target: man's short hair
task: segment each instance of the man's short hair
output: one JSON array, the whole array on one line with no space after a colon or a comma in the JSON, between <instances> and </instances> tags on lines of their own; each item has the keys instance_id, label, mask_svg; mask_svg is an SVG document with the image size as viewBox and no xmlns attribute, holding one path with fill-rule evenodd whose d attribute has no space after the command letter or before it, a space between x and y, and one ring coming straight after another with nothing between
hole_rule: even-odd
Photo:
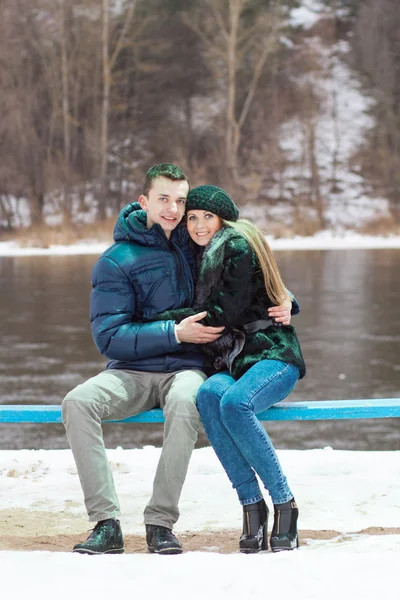
<instances>
[{"instance_id":1,"label":"man's short hair","mask_svg":"<svg viewBox=\"0 0 400 600\"><path fill-rule=\"evenodd\" d=\"M173 164L167 163L160 163L152 166L146 173L145 178L143 189L143 195L147 196L153 184L154 180L160 177L164 177L173 181L187 181L189 185L189 178L184 171L179 167Z\"/></svg>"}]
</instances>

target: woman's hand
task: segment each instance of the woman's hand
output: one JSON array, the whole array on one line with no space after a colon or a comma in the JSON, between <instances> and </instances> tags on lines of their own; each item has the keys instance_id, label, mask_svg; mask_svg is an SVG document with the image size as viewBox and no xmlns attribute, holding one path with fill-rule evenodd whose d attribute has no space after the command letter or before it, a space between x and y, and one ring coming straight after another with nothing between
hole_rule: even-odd
<instances>
[{"instance_id":1,"label":"woman's hand","mask_svg":"<svg viewBox=\"0 0 400 600\"><path fill-rule=\"evenodd\" d=\"M291 315L292 303L290 299L288 299L280 305L271 307L268 310L268 314L271 319L274 319L274 321L283 325L289 325L291 321Z\"/></svg>"}]
</instances>

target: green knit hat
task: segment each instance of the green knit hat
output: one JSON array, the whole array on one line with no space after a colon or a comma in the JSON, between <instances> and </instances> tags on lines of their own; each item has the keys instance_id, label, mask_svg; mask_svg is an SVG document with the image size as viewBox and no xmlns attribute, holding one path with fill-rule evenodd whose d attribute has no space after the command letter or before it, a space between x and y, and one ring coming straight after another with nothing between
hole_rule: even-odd
<instances>
[{"instance_id":1,"label":"green knit hat","mask_svg":"<svg viewBox=\"0 0 400 600\"><path fill-rule=\"evenodd\" d=\"M191 189L187 197L186 206L186 211L193 210L202 210L209 211L228 221L237 221L239 217L239 212L237 207L232 199L226 191L216 186L210 185L203 185L195 188Z\"/></svg>"}]
</instances>

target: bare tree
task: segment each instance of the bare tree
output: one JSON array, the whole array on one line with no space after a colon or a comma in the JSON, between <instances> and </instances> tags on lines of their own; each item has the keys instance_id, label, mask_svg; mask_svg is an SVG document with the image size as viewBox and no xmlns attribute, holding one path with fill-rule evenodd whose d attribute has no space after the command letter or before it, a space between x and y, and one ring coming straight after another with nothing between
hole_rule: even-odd
<instances>
[{"instance_id":1,"label":"bare tree","mask_svg":"<svg viewBox=\"0 0 400 600\"><path fill-rule=\"evenodd\" d=\"M100 148L100 183L99 206L98 214L100 219L104 219L106 215L105 211L108 188L107 172L109 144L109 123L110 101L110 92L112 81L112 73L122 48L133 19L136 4L136 0L129 0L122 30L116 40L113 52L110 57L109 51L110 39L110 5L109 0L102 0L102 48L103 70L103 95L101 117Z\"/></svg>"},{"instance_id":2,"label":"bare tree","mask_svg":"<svg viewBox=\"0 0 400 600\"><path fill-rule=\"evenodd\" d=\"M64 148L65 174L64 179L64 217L70 218L72 211L69 201L70 197L69 191L70 183L70 168L71 146L70 121L70 95L69 84L70 80L67 47L67 36L68 26L70 22L70 8L68 0L62 0L59 7L60 15L60 35L61 57L62 89L62 104Z\"/></svg>"},{"instance_id":3,"label":"bare tree","mask_svg":"<svg viewBox=\"0 0 400 600\"><path fill-rule=\"evenodd\" d=\"M370 149L366 148L364 154L364 172L373 184L378 193L385 195L390 199L394 216L400 221L400 106L399 102L400 92L400 56L398 50L400 43L400 14L397 0L383 0L378 3L369 0L361 4L355 28L354 45L356 64L364 74L377 101L373 113L376 119L376 125L370 138Z\"/></svg>"},{"instance_id":4,"label":"bare tree","mask_svg":"<svg viewBox=\"0 0 400 600\"><path fill-rule=\"evenodd\" d=\"M237 181L238 175L238 157L243 127L250 114L250 110L261 75L269 57L277 47L281 18L279 2L254 3L250 0L206 0L203 7L199 7L194 14L183 14L184 22L194 30L203 42L205 51L213 68L213 72L225 106L225 123L224 146L225 162L230 179ZM238 81L241 73L241 87Z\"/></svg>"}]
</instances>

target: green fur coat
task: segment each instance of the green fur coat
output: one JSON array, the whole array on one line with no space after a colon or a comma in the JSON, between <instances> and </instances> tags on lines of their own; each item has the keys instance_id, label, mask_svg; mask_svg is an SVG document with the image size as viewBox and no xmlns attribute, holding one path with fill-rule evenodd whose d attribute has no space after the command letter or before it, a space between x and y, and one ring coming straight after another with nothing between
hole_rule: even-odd
<instances>
[{"instance_id":1,"label":"green fur coat","mask_svg":"<svg viewBox=\"0 0 400 600\"><path fill-rule=\"evenodd\" d=\"M157 315L154 320L174 320L178 323L185 318L206 310L208 316L200 322L206 325L226 327L223 335L216 341L202 346L208 358L209 372L229 369L233 377L237 380L250 368L261 360L267 359L283 361L298 366L302 378L305 374L305 365L297 335L293 326L272 326L251 334L245 333L243 325L262 319L269 320L267 309L273 305L265 290L264 278L256 256L246 239L232 228L225 227L216 233L202 254L193 307L166 311Z\"/></svg>"}]
</instances>

